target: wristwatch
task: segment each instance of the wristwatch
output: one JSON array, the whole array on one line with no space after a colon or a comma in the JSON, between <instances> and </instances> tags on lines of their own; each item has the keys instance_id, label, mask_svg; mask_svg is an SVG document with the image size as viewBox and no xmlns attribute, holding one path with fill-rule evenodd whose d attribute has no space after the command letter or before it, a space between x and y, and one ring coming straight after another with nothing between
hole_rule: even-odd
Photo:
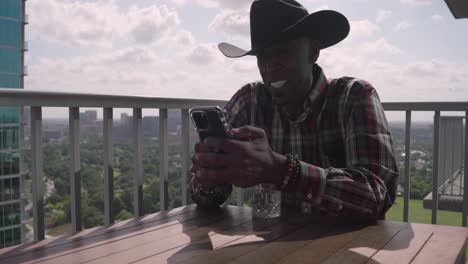
<instances>
[{"instance_id":1,"label":"wristwatch","mask_svg":"<svg viewBox=\"0 0 468 264\"><path fill-rule=\"evenodd\" d=\"M229 196L232 192L232 184L223 184L212 188L208 188L196 182L194 173L189 173L188 177L190 177L189 189L191 194L191 199L199 206L208 208L209 207L217 207L224 203Z\"/></svg>"}]
</instances>

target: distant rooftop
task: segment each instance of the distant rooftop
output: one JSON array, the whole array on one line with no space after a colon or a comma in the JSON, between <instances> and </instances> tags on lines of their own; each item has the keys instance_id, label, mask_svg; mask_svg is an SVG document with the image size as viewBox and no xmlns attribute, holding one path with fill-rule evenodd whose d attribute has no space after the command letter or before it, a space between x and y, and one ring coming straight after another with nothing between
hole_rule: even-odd
<instances>
[{"instance_id":1,"label":"distant rooftop","mask_svg":"<svg viewBox=\"0 0 468 264\"><path fill-rule=\"evenodd\" d=\"M445 0L445 1L451 12L456 19L467 18L468 18L468 0Z\"/></svg>"}]
</instances>

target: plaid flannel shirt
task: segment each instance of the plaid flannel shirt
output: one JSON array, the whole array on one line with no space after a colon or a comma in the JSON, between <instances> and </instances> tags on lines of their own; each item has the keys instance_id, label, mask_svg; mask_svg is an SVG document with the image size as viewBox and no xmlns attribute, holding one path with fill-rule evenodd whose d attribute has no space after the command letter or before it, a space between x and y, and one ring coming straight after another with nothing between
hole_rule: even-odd
<instances>
[{"instance_id":1,"label":"plaid flannel shirt","mask_svg":"<svg viewBox=\"0 0 468 264\"><path fill-rule=\"evenodd\" d=\"M246 84L233 96L224 109L232 128L250 125L264 129L272 150L282 154L297 154L301 163L301 174L297 180L284 188L282 206L286 209L298 209L305 213L315 213L333 215L354 215L381 219L394 202L399 172L394 154L391 135L382 106L376 91L368 82L348 77L344 77L328 81L320 67L315 64L313 88L304 102L302 114L293 121L288 115L284 108L274 103L266 87L261 82Z\"/></svg>"}]
</instances>

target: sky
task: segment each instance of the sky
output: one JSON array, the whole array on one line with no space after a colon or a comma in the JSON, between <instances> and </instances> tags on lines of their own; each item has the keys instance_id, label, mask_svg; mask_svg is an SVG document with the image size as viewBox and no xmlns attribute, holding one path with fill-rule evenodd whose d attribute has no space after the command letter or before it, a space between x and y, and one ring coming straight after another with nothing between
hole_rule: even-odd
<instances>
[{"instance_id":1,"label":"sky","mask_svg":"<svg viewBox=\"0 0 468 264\"><path fill-rule=\"evenodd\" d=\"M28 0L26 4L26 12L29 16L29 23L26 28L26 39L30 44L24 61L28 68L28 75L25 79L25 90L36 90L94 93L164 97L216 99L228 100L240 87L249 82L260 80L255 57L250 56L238 59L225 58L216 47L219 42L228 42L250 50L249 11L252 0L42 0ZM455 20L443 0L398 0L386 1L364 0L300 0L310 13L325 9L332 9L342 13L350 20L351 30L348 38L336 45L322 51L318 62L328 78L349 76L367 80L376 88L382 102L439 101L468 101L468 19Z\"/></svg>"}]
</instances>

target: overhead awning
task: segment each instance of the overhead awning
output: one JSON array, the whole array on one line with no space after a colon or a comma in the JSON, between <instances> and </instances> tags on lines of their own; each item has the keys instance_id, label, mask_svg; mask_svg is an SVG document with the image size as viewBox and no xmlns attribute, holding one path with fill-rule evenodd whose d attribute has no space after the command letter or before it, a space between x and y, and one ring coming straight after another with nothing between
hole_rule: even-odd
<instances>
[{"instance_id":1,"label":"overhead awning","mask_svg":"<svg viewBox=\"0 0 468 264\"><path fill-rule=\"evenodd\" d=\"M467 18L468 18L468 0L445 0L445 1L451 12L456 19Z\"/></svg>"}]
</instances>

